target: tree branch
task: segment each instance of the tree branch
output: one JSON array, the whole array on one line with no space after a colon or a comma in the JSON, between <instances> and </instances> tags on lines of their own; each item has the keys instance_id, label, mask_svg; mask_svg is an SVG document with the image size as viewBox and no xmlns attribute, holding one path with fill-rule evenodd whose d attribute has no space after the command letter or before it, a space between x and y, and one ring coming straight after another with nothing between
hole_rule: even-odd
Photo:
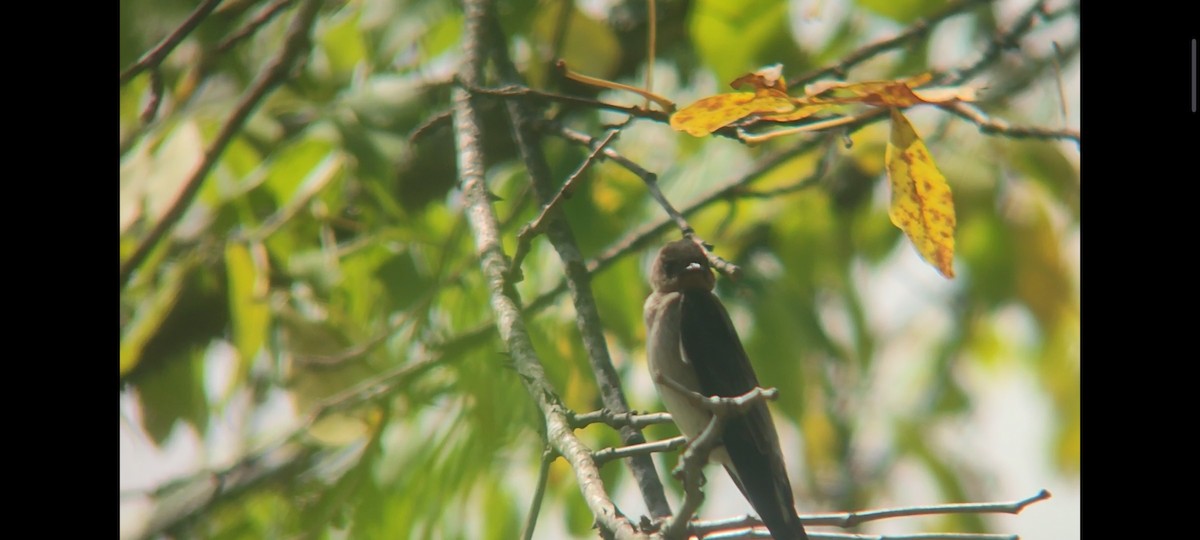
<instances>
[{"instance_id":1,"label":"tree branch","mask_svg":"<svg viewBox=\"0 0 1200 540\"><path fill-rule=\"evenodd\" d=\"M796 88L826 76L832 75L840 79L846 78L849 69L884 52L897 48L912 40L925 35L947 18L962 13L978 4L990 3L994 0L957 0L947 5L941 12L926 19L916 21L898 35L866 45L844 57L835 64L811 71L787 83L789 87Z\"/></svg>"},{"instance_id":2,"label":"tree branch","mask_svg":"<svg viewBox=\"0 0 1200 540\"><path fill-rule=\"evenodd\" d=\"M1054 129L1035 126L1014 126L1003 120L991 118L976 107L961 103L940 105L940 108L956 115L978 126L981 132L988 134L997 134L1015 138L1056 139L1072 140L1079 146L1081 134L1079 130L1066 128L1062 129Z\"/></svg>"},{"instance_id":3,"label":"tree branch","mask_svg":"<svg viewBox=\"0 0 1200 540\"><path fill-rule=\"evenodd\" d=\"M163 216L138 244L129 258L120 265L120 280L122 289L134 271L171 228L177 223L191 203L211 168L254 110L265 96L289 77L289 73L309 47L310 43L309 33L320 5L318 0L306 0L296 14L288 31L283 49L260 75L239 102L204 155L198 167L186 181L184 187Z\"/></svg>"},{"instance_id":4,"label":"tree branch","mask_svg":"<svg viewBox=\"0 0 1200 540\"><path fill-rule=\"evenodd\" d=\"M552 214L560 209L561 203L573 193L576 184L582 177L582 173L596 161L598 155L615 137L619 133L619 129L610 129L605 138L592 151L580 165L566 180L562 186L542 208L540 213L518 233L518 243L512 260L513 282L519 282L523 279L520 267L529 249L533 238L545 232Z\"/></svg>"},{"instance_id":5,"label":"tree branch","mask_svg":"<svg viewBox=\"0 0 1200 540\"><path fill-rule=\"evenodd\" d=\"M173 50L188 35L220 4L222 0L204 0L184 21L178 28L145 53L132 65L120 74L120 86L124 85L141 72L148 68L157 67Z\"/></svg>"},{"instance_id":6,"label":"tree branch","mask_svg":"<svg viewBox=\"0 0 1200 540\"><path fill-rule=\"evenodd\" d=\"M668 439L614 448L604 448L593 453L593 458L599 467L610 461L630 457L648 455L653 453L666 452L684 446L687 442L685 437L679 436Z\"/></svg>"},{"instance_id":7,"label":"tree branch","mask_svg":"<svg viewBox=\"0 0 1200 540\"><path fill-rule=\"evenodd\" d=\"M473 235L482 270L489 288L497 328L522 382L540 410L546 423L546 436L549 444L571 464L585 501L600 528L618 539L645 538L617 509L606 492L590 451L573 433L566 409L546 375L525 328L516 292L506 278L510 274L509 263L502 246L497 218L485 184L481 123L470 93L461 87L452 90L453 116L461 188L465 198L465 210ZM466 23L464 63L459 78L469 86L477 86L482 77L490 6L486 0L465 0Z\"/></svg>"},{"instance_id":8,"label":"tree branch","mask_svg":"<svg viewBox=\"0 0 1200 540\"><path fill-rule=\"evenodd\" d=\"M522 536L523 540L531 540L533 535L548 480L548 476L551 464L556 460L558 456L551 448L547 447L543 452L541 459L537 484L533 500L531 501L529 511L524 526Z\"/></svg>"},{"instance_id":9,"label":"tree branch","mask_svg":"<svg viewBox=\"0 0 1200 540\"><path fill-rule=\"evenodd\" d=\"M604 328L591 287L591 275L579 248L570 225L561 212L551 211L546 231L547 236L563 264L576 313L576 321L599 391L603 406L617 413L629 413L629 407L621 385L622 381L612 363L604 334ZM544 206L552 206L557 195L550 177L550 170L541 146L540 135L535 127L541 117L522 100L509 100L504 105L512 122L515 138L530 178L536 196ZM636 456L628 462L651 516L668 516L671 511L652 459L648 456ZM491 47L498 72L504 84L524 84L521 76L511 61L499 22L493 11L489 10L487 23L492 31ZM631 425L619 429L623 444L630 445L646 442L640 430ZM601 143L580 169L587 166L603 148Z\"/></svg>"},{"instance_id":10,"label":"tree branch","mask_svg":"<svg viewBox=\"0 0 1200 540\"><path fill-rule=\"evenodd\" d=\"M685 496L682 508L665 523L662 529L662 536L668 539L681 538L688 529L689 522L704 500L704 494L701 488L704 483L702 470L707 463L712 450L720 445L725 423L730 418L743 414L755 404L774 399L779 395L775 388L766 389L757 387L740 396L734 397L704 396L691 390L661 373L654 373L655 380L671 387L691 399L693 403L708 410L713 415L707 426L695 440L689 441L673 474L684 482Z\"/></svg>"},{"instance_id":11,"label":"tree branch","mask_svg":"<svg viewBox=\"0 0 1200 540\"><path fill-rule=\"evenodd\" d=\"M689 238L703 251L713 267L732 279L740 278L740 267L718 256L711 251L712 246L696 235L694 229L680 212L675 209L658 187L656 174L647 170L609 148L604 148L604 155L640 178L645 184L648 191L680 229L684 237ZM596 139L585 134L570 129L555 122L541 125L542 127L569 141L592 148L599 148L604 145L597 145Z\"/></svg>"},{"instance_id":12,"label":"tree branch","mask_svg":"<svg viewBox=\"0 0 1200 540\"><path fill-rule=\"evenodd\" d=\"M304 416L298 425L282 438L242 457L228 467L218 470L206 470L168 481L145 493L126 493L122 497L144 495L157 500L155 514L148 526L148 537L160 531L171 530L186 521L204 514L216 503L278 478L282 478L304 468L304 461L314 454L299 444L311 427L330 414L347 411L389 395L404 383L453 357L439 355L397 367L323 400Z\"/></svg>"},{"instance_id":13,"label":"tree branch","mask_svg":"<svg viewBox=\"0 0 1200 540\"><path fill-rule=\"evenodd\" d=\"M1045 488L1034 495L1017 501L985 503L958 503L897 508L867 511L801 515L801 519L806 526L835 526L843 528L850 528L866 522L902 517L971 513L997 513L1018 514L1031 504L1050 498L1050 493ZM707 539L715 537L709 535L717 532L742 530L751 527L761 526L762 522L754 516L745 515L733 518L692 522L690 531ZM808 531L811 538L883 538L888 539L909 538L1016 538L1016 535L972 535L961 533L927 533L916 535L888 535L882 536L860 535L849 535Z\"/></svg>"},{"instance_id":14,"label":"tree branch","mask_svg":"<svg viewBox=\"0 0 1200 540\"><path fill-rule=\"evenodd\" d=\"M226 38L217 46L217 53L223 53L232 48L244 39L252 35L259 29L272 19L285 8L292 4L294 0L276 0L264 8L257 14L244 26Z\"/></svg>"},{"instance_id":15,"label":"tree branch","mask_svg":"<svg viewBox=\"0 0 1200 540\"><path fill-rule=\"evenodd\" d=\"M669 413L658 413L638 414L634 411L618 413L606 408L583 414L576 414L572 416L571 422L573 429L580 429L595 423L604 423L614 428L620 428L626 426L631 426L639 429L650 425L670 423L674 420Z\"/></svg>"}]
</instances>

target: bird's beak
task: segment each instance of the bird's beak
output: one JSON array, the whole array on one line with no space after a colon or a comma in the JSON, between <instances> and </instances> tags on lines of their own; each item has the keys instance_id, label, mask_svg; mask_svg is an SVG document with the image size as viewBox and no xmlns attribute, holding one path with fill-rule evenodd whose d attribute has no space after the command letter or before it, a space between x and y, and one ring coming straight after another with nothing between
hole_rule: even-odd
<instances>
[{"instance_id":1,"label":"bird's beak","mask_svg":"<svg viewBox=\"0 0 1200 540\"><path fill-rule=\"evenodd\" d=\"M682 288L699 288L707 290L712 290L714 283L712 273L700 263L694 262L686 266L679 278L679 286Z\"/></svg>"}]
</instances>

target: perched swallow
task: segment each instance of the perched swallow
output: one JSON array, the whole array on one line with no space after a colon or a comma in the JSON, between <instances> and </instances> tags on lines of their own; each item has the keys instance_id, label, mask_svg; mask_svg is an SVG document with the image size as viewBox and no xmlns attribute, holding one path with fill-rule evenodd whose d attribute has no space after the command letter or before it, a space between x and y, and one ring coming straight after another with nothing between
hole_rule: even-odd
<instances>
[{"instance_id":1,"label":"perched swallow","mask_svg":"<svg viewBox=\"0 0 1200 540\"><path fill-rule=\"evenodd\" d=\"M667 244L661 249L653 265L650 278L653 291L644 304L648 362L652 375L658 373L703 396L739 397L760 385L727 311L713 292L715 279L704 251L687 238ZM807 536L794 507L794 498L786 470L777 433L766 404L760 401L744 414L729 418L725 423L720 444L710 455L710 459L722 464L776 540L806 540ZM661 382L656 375L655 384L665 406L682 432L690 442L699 436L711 419L711 413L674 388Z\"/></svg>"}]
</instances>

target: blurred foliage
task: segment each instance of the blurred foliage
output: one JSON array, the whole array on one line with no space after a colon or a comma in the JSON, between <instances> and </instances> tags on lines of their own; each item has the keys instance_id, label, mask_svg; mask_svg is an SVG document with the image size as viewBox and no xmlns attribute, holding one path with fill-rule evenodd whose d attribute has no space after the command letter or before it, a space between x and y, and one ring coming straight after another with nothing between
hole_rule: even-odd
<instances>
[{"instance_id":1,"label":"blurred foliage","mask_svg":"<svg viewBox=\"0 0 1200 540\"><path fill-rule=\"evenodd\" d=\"M490 327L491 309L459 198L449 95L464 29L461 5L443 0L324 2L312 33L312 50L293 78L267 96L216 162L180 223L121 288L121 400L138 412L128 429L144 434L140 455L154 455L171 445L194 445L194 471L221 471L282 440L303 449L288 467L255 468L263 478L194 505L165 504L165 487L132 495L152 510L128 519L122 499L122 537L167 532L181 538L513 538L519 534L535 483L541 452L541 418ZM874 125L852 134L853 147L837 147L828 172L815 186L781 195L722 199L689 217L698 234L747 271L743 281L718 283L762 380L780 389L776 419L802 433L796 484L801 512L863 508L901 492L894 470L916 466L943 501L1012 499L1029 493L996 492L987 467L943 431L971 423L978 409L979 373L1019 372L1037 382L1049 427L1045 459L1065 475L1079 474L1079 153L1060 143L981 135L974 126L940 113L912 116L952 187L959 221L957 279L947 282L925 265L889 221L883 162L886 126ZM266 19L272 1L226 1L159 66L164 90L155 118L141 118L153 91L148 72L121 86L121 260L162 217L255 76L279 50L298 1ZM951 3L938 0L860 1L843 10L784 1L661 0L655 90L679 101L711 93L737 75L780 61L792 75L817 68ZM499 3L498 14L514 59L533 87L610 98L594 89L564 83L551 68L558 57L580 72L639 85L644 79L647 18L645 0L587 3L523 0ZM803 142L801 137L748 148L723 137L684 141L666 125L640 121L621 135L614 148L659 174L668 197L679 207L751 170L765 155ZM610 347L633 408L662 410L645 377L641 304L645 295L650 248L625 254L593 280ZM564 209L587 258L664 216L637 178L610 162L594 165ZM537 352L566 405L579 412L600 408L600 400L566 294L527 321ZM970 65L1017 10L983 4L965 11L953 37L963 50L931 60L927 35L851 71L856 80L887 78L950 65ZM481 100L489 183L511 255L517 232L537 211L500 101ZM1050 65L1007 53L995 68L1013 83L989 99L988 113L1015 123L1044 124L1058 102ZM122 71L184 19L195 2L120 1L120 62ZM569 468L561 459L551 466L540 532L592 536L592 520ZM517 287L526 303L559 284L562 265L544 238L538 238ZM789 159L756 181L759 191L787 185L812 173L819 151ZM561 181L586 155L580 148L548 136L544 145L555 177ZM545 105L570 127L597 135L610 117L584 108ZM601 470L609 493L635 493L624 465L611 463ZM620 443L615 431L597 425L578 433L593 449ZM224 51L220 44L258 17L266 23ZM986 530L989 522L967 515L947 524L962 530ZM1044 24L1062 33L1078 35L1078 20L1067 17ZM640 500L616 499L636 521ZM795 30L826 27L820 36L799 40ZM1022 39L1046 46L1050 38L1036 30ZM674 427L655 426L648 437L672 437Z\"/></svg>"}]
</instances>

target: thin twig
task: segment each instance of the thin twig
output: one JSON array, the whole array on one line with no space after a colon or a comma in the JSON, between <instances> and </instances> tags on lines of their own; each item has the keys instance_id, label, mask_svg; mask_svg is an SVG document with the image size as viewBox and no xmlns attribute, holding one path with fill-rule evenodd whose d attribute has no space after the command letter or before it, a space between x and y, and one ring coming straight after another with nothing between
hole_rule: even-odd
<instances>
[{"instance_id":1,"label":"thin twig","mask_svg":"<svg viewBox=\"0 0 1200 540\"><path fill-rule=\"evenodd\" d=\"M541 91L518 85L509 85L497 88L488 88L469 85L460 80L456 81L473 94L483 95L506 98L526 98L537 100L558 102L614 111L636 117L666 123L670 120L667 112L645 109L639 106L627 106L605 102L600 100Z\"/></svg>"},{"instance_id":2,"label":"thin twig","mask_svg":"<svg viewBox=\"0 0 1200 540\"><path fill-rule=\"evenodd\" d=\"M458 77L465 85L452 89L452 97L459 180L465 202L465 212L473 235L481 269L487 283L496 327L523 385L543 416L547 441L570 464L585 502L602 531L618 539L646 538L617 509L605 489L590 451L575 435L569 424L566 408L546 374L525 326L516 292L506 278L510 273L508 258L504 252L497 219L485 181L482 124L471 93L464 87L478 87L486 59L484 51L490 42L486 39L487 28L499 25L490 20L490 4L485 0L465 0L464 7L466 23L463 64Z\"/></svg>"},{"instance_id":3,"label":"thin twig","mask_svg":"<svg viewBox=\"0 0 1200 540\"><path fill-rule=\"evenodd\" d=\"M678 436L668 439L612 448L606 448L593 452L593 458L599 467L610 461L630 457L646 455L674 450L687 444L686 437Z\"/></svg>"},{"instance_id":4,"label":"thin twig","mask_svg":"<svg viewBox=\"0 0 1200 540\"><path fill-rule=\"evenodd\" d=\"M972 78L983 71L997 60L1003 51L1014 47L1019 39L1033 28L1034 21L1040 17L1044 17L1045 0L1038 0L1023 12L1007 31L1001 32L994 36L982 55L978 60L963 70L951 70L939 84L952 85L960 84Z\"/></svg>"},{"instance_id":5,"label":"thin twig","mask_svg":"<svg viewBox=\"0 0 1200 540\"><path fill-rule=\"evenodd\" d=\"M964 103L954 103L939 106L943 109L969 121L978 126L981 132L989 134L997 134L1015 138L1023 138L1071 140L1079 146L1081 135L1078 129L1055 129L1033 126L1015 126L1001 119L993 119L975 107Z\"/></svg>"},{"instance_id":6,"label":"thin twig","mask_svg":"<svg viewBox=\"0 0 1200 540\"><path fill-rule=\"evenodd\" d=\"M773 199L779 196L794 193L811 187L817 184L826 174L835 157L838 155L836 142L839 137L832 135L827 137L826 150L822 155L811 174L793 183L766 190L739 190L738 195L742 197L766 199Z\"/></svg>"},{"instance_id":7,"label":"thin twig","mask_svg":"<svg viewBox=\"0 0 1200 540\"><path fill-rule=\"evenodd\" d=\"M693 391L660 372L655 372L655 381L667 385L691 400L695 404L708 410L713 415L701 434L689 443L673 473L683 481L685 493L684 501L679 511L666 521L661 530L664 538L671 539L683 537L689 526L689 522L704 500L702 470L712 450L720 445L726 421L735 416L743 414L756 404L775 399L779 392L773 388L755 387L743 395L734 397L704 396Z\"/></svg>"},{"instance_id":8,"label":"thin twig","mask_svg":"<svg viewBox=\"0 0 1200 540\"><path fill-rule=\"evenodd\" d=\"M1068 113L1067 98L1063 78L1060 59L1062 56L1062 51L1056 40L1052 41L1053 51L1052 59L1055 76L1055 81L1058 92L1062 126L1066 126L1068 122Z\"/></svg>"},{"instance_id":9,"label":"thin twig","mask_svg":"<svg viewBox=\"0 0 1200 540\"><path fill-rule=\"evenodd\" d=\"M298 424L284 436L256 451L248 453L229 466L218 470L205 470L164 482L151 490L139 493L123 493L123 497L143 495L158 499L193 485L212 486L189 498L187 507L168 516L155 518L154 530L169 530L186 520L194 518L207 510L217 499L232 494L231 487L236 486L242 491L246 483L243 479L248 471L254 471L254 484L260 484L269 479L280 477L295 469L301 458L309 453L297 446L315 423L332 414L347 411L388 396L404 383L456 356L438 355L395 368L322 400L303 416ZM274 464L269 468L261 468L264 463Z\"/></svg>"},{"instance_id":10,"label":"thin twig","mask_svg":"<svg viewBox=\"0 0 1200 540\"><path fill-rule=\"evenodd\" d=\"M941 12L923 20L916 21L898 35L869 44L847 55L833 65L811 71L793 80L788 82L789 87L795 88L826 76L832 75L840 79L846 78L849 69L884 52L897 48L911 40L923 36L944 20L952 16L957 15L978 4L989 3L994 0L958 0L946 6Z\"/></svg>"},{"instance_id":11,"label":"thin twig","mask_svg":"<svg viewBox=\"0 0 1200 540\"><path fill-rule=\"evenodd\" d=\"M639 429L650 425L670 423L674 420L669 413L650 413L640 414L635 411L618 413L606 408L588 413L572 415L571 424L574 429L581 429L595 423L603 423L614 428L629 426Z\"/></svg>"},{"instance_id":12,"label":"thin twig","mask_svg":"<svg viewBox=\"0 0 1200 540\"><path fill-rule=\"evenodd\" d=\"M251 88L242 98L221 129L216 138L206 151L199 165L185 183L184 187L163 216L138 244L129 258L120 265L120 281L123 288L133 272L166 234L180 219L195 197L208 173L253 111L267 94L289 77L290 71L310 45L309 32L321 3L316 0L306 0L293 20L286 37L283 49L255 81Z\"/></svg>"},{"instance_id":13,"label":"thin twig","mask_svg":"<svg viewBox=\"0 0 1200 540\"><path fill-rule=\"evenodd\" d=\"M558 456L551 447L546 447L543 451L540 463L539 475L533 499L530 504L530 506L524 526L522 536L523 540L530 540L532 539L545 491L548 481L548 477L551 464L556 460Z\"/></svg>"},{"instance_id":14,"label":"thin twig","mask_svg":"<svg viewBox=\"0 0 1200 540\"><path fill-rule=\"evenodd\" d=\"M276 0L264 8L241 28L226 38L217 46L217 53L224 53L251 35L271 20L285 8L292 4L294 0Z\"/></svg>"},{"instance_id":15,"label":"thin twig","mask_svg":"<svg viewBox=\"0 0 1200 540\"><path fill-rule=\"evenodd\" d=\"M832 532L808 532L808 537L812 540L1019 540L1019 536L1014 534L970 533L934 533L888 534L840 533ZM770 533L762 529L743 528L704 535L703 540L733 540L756 539L771 539Z\"/></svg>"},{"instance_id":16,"label":"thin twig","mask_svg":"<svg viewBox=\"0 0 1200 540\"><path fill-rule=\"evenodd\" d=\"M811 515L804 522L816 525L833 525L845 528L853 527L865 522L901 517L924 515L995 513L1018 514L1030 505L1043 500L1049 499L1051 495L1049 491L1043 489L1032 496L1015 501L992 503L959 503L919 506L869 511Z\"/></svg>"},{"instance_id":17,"label":"thin twig","mask_svg":"<svg viewBox=\"0 0 1200 540\"><path fill-rule=\"evenodd\" d=\"M653 93L653 76L656 52L657 18L656 0L648 0L647 4L648 14L647 53L647 60L645 80L647 93ZM647 96L644 106L647 110L650 108L651 99Z\"/></svg>"},{"instance_id":18,"label":"thin twig","mask_svg":"<svg viewBox=\"0 0 1200 540\"><path fill-rule=\"evenodd\" d=\"M697 236L694 229L685 218L669 201L658 186L658 176L611 149L604 149L604 156L625 168L640 178L646 186L653 199L659 204L678 227L684 237L692 239L703 251L713 267L732 279L739 279L741 268L711 252L713 246ZM551 122L543 124L543 128L571 142L594 148L596 147L596 139L585 134L570 129L558 123Z\"/></svg>"},{"instance_id":19,"label":"thin twig","mask_svg":"<svg viewBox=\"0 0 1200 540\"><path fill-rule=\"evenodd\" d=\"M164 88L163 77L159 66L154 66L149 68L150 88L150 93L149 100L140 115L140 119L143 124L148 124L155 119L163 98Z\"/></svg>"},{"instance_id":20,"label":"thin twig","mask_svg":"<svg viewBox=\"0 0 1200 540\"><path fill-rule=\"evenodd\" d=\"M148 68L158 66L189 33L194 30L223 0L204 0L184 21L180 26L156 45L145 53L132 65L120 74L120 86L124 85L141 72Z\"/></svg>"},{"instance_id":21,"label":"thin twig","mask_svg":"<svg viewBox=\"0 0 1200 540\"><path fill-rule=\"evenodd\" d=\"M602 151L619 133L620 129L610 129L605 137L567 179L562 186L549 202L544 205L540 213L518 233L518 242L511 264L511 268L514 275L509 276L513 283L521 282L522 278L521 265L530 248L532 239L545 232L549 219L553 212L557 211L564 200L572 195L577 184L583 176L583 172L593 164Z\"/></svg>"},{"instance_id":22,"label":"thin twig","mask_svg":"<svg viewBox=\"0 0 1200 540\"><path fill-rule=\"evenodd\" d=\"M563 265L566 285L570 291L576 314L575 318L603 406L619 413L628 411L629 407L623 391L621 379L611 360L601 317L591 287L591 273L575 239L570 222L551 217L546 234ZM536 196L542 204L550 203L555 193L549 166L542 149L541 138L536 126L541 116L524 100L511 100L505 104L514 129L513 133ZM627 462L650 513L655 516L669 515L671 510L653 462L649 456L636 456ZM493 38L491 50L501 81L506 84L523 84L523 79L511 60L498 18L492 11L488 19ZM627 425L618 430L623 443L627 445L646 442L639 429Z\"/></svg>"},{"instance_id":23,"label":"thin twig","mask_svg":"<svg viewBox=\"0 0 1200 540\"><path fill-rule=\"evenodd\" d=\"M749 145L758 144L777 137L794 134L821 131L874 119L887 115L888 109L884 108L872 108L853 115L836 117L808 123L790 128L775 130L754 134L746 133L741 127L737 128L738 138Z\"/></svg>"},{"instance_id":24,"label":"thin twig","mask_svg":"<svg viewBox=\"0 0 1200 540\"><path fill-rule=\"evenodd\" d=\"M556 67L564 77L582 84L600 88L630 92L641 96L659 105L668 114L675 111L675 103L668 98L654 93L650 91L625 84L589 76L570 70L562 59L556 63Z\"/></svg>"},{"instance_id":25,"label":"thin twig","mask_svg":"<svg viewBox=\"0 0 1200 540\"><path fill-rule=\"evenodd\" d=\"M559 3L560 7L552 41L552 53L545 66L545 73L554 73L557 68L557 64L562 57L565 46L566 36L570 26L571 19L575 9L574 4L574 0L561 0Z\"/></svg>"},{"instance_id":26,"label":"thin twig","mask_svg":"<svg viewBox=\"0 0 1200 540\"><path fill-rule=\"evenodd\" d=\"M927 505L857 512L814 514L800 515L802 522L807 526L835 526L843 528L854 527L866 522L903 517L925 515L999 513L1018 514L1031 504L1050 498L1050 493L1045 488L1032 496L1015 501L986 503L957 503L934 505ZM691 532L708 538L711 533L761 526L761 520L751 515L743 515L738 517L715 520L692 521ZM819 538L823 535L837 533L816 533L809 531L810 537ZM893 535L885 538L895 538Z\"/></svg>"},{"instance_id":27,"label":"thin twig","mask_svg":"<svg viewBox=\"0 0 1200 540\"><path fill-rule=\"evenodd\" d=\"M452 111L443 111L429 117L419 125L411 131L407 141L415 144L422 138L437 128L450 125L452 118Z\"/></svg>"}]
</instances>

